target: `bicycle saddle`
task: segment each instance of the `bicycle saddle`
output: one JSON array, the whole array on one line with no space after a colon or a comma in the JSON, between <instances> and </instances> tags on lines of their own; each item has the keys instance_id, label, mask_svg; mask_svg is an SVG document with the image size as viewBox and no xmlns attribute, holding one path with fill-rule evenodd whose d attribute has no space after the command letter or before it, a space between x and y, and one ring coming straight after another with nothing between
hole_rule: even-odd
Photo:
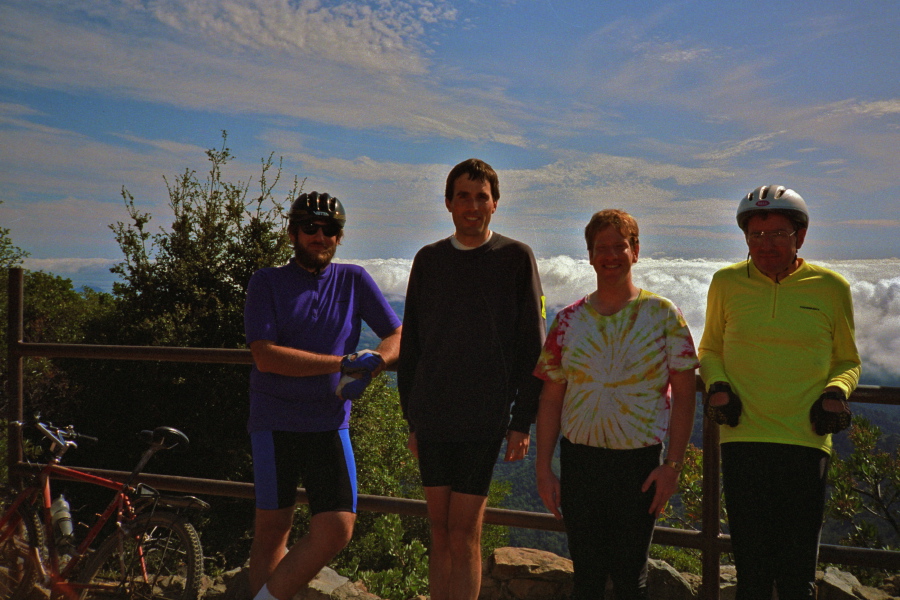
<instances>
[{"instance_id":1,"label":"bicycle saddle","mask_svg":"<svg viewBox=\"0 0 900 600\"><path fill-rule=\"evenodd\" d=\"M141 439L147 443L159 445L167 449L171 449L177 447L182 450L187 450L189 443L189 439L184 433L177 429L166 426L159 426L152 431L146 430L142 431L140 435Z\"/></svg>"}]
</instances>

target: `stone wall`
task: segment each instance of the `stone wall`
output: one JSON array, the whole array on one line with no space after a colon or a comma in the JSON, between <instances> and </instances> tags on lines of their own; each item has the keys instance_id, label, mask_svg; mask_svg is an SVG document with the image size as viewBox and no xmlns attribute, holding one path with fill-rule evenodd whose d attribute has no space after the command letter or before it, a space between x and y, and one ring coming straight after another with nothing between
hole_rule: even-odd
<instances>
[{"instance_id":1,"label":"stone wall","mask_svg":"<svg viewBox=\"0 0 900 600\"><path fill-rule=\"evenodd\" d=\"M482 587L479 600L565 600L572 590L572 561L548 552L530 549L505 547L496 549L484 563ZM818 600L900 600L900 575L896 575L883 590L864 586L851 574L830 567L818 575ZM656 600L698 600L701 580L699 576L679 573L665 562L650 560L649 580L650 597ZM293 600L380 600L359 583L352 582L325 567L307 589L297 594ZM219 580L206 582L203 600L250 600L245 569L240 569L229 573ZM734 600L736 579L733 566L723 566L720 573L719 600ZM613 600L611 589L606 589L605 600ZM597 598L604 598L604 594L598 594ZM414 600L425 600L424 596Z\"/></svg>"},{"instance_id":2,"label":"stone wall","mask_svg":"<svg viewBox=\"0 0 900 600\"><path fill-rule=\"evenodd\" d=\"M572 586L572 561L548 552L521 548L498 548L484 563L482 589L478 600L561 600L567 598ZM818 600L887 600L900 598L900 575L896 575L883 590L864 586L851 574L830 567L818 574ZM651 559L648 577L649 595L655 600L695 600L699 598L701 580L699 576L679 573L665 562ZM720 573L719 589L719 600L735 600L736 575L733 566L723 566ZM613 600L612 590L608 588L605 592L605 600ZM604 594L598 594L597 598L604 598Z\"/></svg>"},{"instance_id":3,"label":"stone wall","mask_svg":"<svg viewBox=\"0 0 900 600\"><path fill-rule=\"evenodd\" d=\"M567 598L572 589L572 561L548 552L519 548L499 548L485 561L481 594L479 600L554 600ZM699 581L692 583L664 562L651 560L648 582L650 597L656 600L692 600L697 597L696 587ZM604 591L608 600L614 598L611 587ZM604 594L600 592L597 597L602 598Z\"/></svg>"}]
</instances>

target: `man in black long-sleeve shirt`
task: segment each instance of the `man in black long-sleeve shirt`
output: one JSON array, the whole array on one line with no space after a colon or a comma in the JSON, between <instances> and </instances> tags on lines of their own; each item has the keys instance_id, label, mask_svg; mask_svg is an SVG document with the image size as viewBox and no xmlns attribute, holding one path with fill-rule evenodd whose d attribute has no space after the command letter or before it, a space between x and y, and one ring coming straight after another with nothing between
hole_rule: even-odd
<instances>
[{"instance_id":1,"label":"man in black long-sleeve shirt","mask_svg":"<svg viewBox=\"0 0 900 600\"><path fill-rule=\"evenodd\" d=\"M421 248L413 263L407 291L398 376L398 386L404 414L410 426L409 447L419 460L431 524L430 589L432 600L461 600L478 598L481 576L480 539L483 515L494 464L504 439L508 442L505 461L521 460L528 452L530 426L535 418L541 382L532 375L545 335L544 300L534 257L529 246L493 232L488 228L499 198L498 174L485 162L471 158L454 167L447 179L445 202L456 228L453 236Z\"/></svg>"}]
</instances>

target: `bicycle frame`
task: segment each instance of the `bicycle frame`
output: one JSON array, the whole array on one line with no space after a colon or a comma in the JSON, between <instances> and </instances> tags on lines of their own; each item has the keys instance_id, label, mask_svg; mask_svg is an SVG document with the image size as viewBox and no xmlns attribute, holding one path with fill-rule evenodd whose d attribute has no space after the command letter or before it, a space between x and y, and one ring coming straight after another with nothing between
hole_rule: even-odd
<instances>
[{"instance_id":1,"label":"bicycle frame","mask_svg":"<svg viewBox=\"0 0 900 600\"><path fill-rule=\"evenodd\" d=\"M77 599L80 591L96 589L109 589L120 584L109 582L82 583L74 581L92 546L112 518L117 529L111 534L118 537L119 546L124 540L130 523L136 522L145 515L152 515L158 504L177 510L209 507L204 502L189 496L187 504L160 495L153 489L134 482L152 456L161 449L172 449L180 443L188 444L187 437L179 431L168 427L158 427L155 431L143 431L150 446L142 455L137 465L123 481L113 480L59 464L69 449L77 447L73 439L96 441L92 438L75 433L70 426L66 431L36 422L35 427L54 443L50 450L53 454L6 508L4 514L0 515L0 544L6 544L17 532L23 518L29 518L26 511L19 511L24 506L36 513L34 526L40 528L40 537L30 541L29 559L42 583L50 590L51 598ZM63 478L113 490L115 494L105 510L97 516L95 521L73 552L62 553L56 540L52 516L50 485L51 477ZM144 545L139 542L135 547L136 574L145 584L151 580ZM198 546L195 562L203 562ZM153 493L144 497L144 489ZM92 568L89 561L84 568ZM63 556L69 559L63 565Z\"/></svg>"},{"instance_id":2,"label":"bicycle frame","mask_svg":"<svg viewBox=\"0 0 900 600\"><path fill-rule=\"evenodd\" d=\"M52 461L44 466L36 477L34 483L24 488L18 495L4 515L0 516L0 540L4 540L14 532L17 525L18 515L17 509L23 504L37 505L40 497L40 511L45 543L49 552L48 560L43 560L38 556L31 557L39 568L41 577L53 593L62 593L72 598L76 598L75 590L87 587L68 581L75 575L83 557L113 515L116 515L116 524L120 524L137 517L129 495L130 488L127 483L118 482L57 464L55 456ZM60 555L55 539L50 512L51 501L50 480L51 474L110 489L116 492L112 500L89 530L66 565L60 570Z\"/></svg>"}]
</instances>

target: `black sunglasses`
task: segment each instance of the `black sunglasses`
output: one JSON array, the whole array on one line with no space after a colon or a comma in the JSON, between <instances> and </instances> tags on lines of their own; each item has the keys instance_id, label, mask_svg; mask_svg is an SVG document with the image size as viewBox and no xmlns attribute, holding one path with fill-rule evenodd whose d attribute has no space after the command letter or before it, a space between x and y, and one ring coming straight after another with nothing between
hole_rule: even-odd
<instances>
[{"instance_id":1,"label":"black sunglasses","mask_svg":"<svg viewBox=\"0 0 900 600\"><path fill-rule=\"evenodd\" d=\"M305 235L315 235L320 228L326 237L333 237L337 235L341 232L342 228L339 224L332 222L321 224L309 221L299 223L299 228Z\"/></svg>"}]
</instances>

